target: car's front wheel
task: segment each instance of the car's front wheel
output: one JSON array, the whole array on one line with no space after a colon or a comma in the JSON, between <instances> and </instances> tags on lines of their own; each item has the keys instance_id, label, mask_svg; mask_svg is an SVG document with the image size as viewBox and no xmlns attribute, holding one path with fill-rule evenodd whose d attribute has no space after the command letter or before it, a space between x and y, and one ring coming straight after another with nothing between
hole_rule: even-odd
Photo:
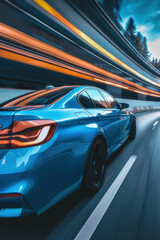
<instances>
[{"instance_id":1,"label":"car's front wheel","mask_svg":"<svg viewBox=\"0 0 160 240\"><path fill-rule=\"evenodd\" d=\"M99 138L93 142L88 158L85 169L83 181L83 187L86 192L92 194L98 191L102 185L104 180L106 165L106 160L107 150L105 145L103 141Z\"/></svg>"},{"instance_id":2,"label":"car's front wheel","mask_svg":"<svg viewBox=\"0 0 160 240\"><path fill-rule=\"evenodd\" d=\"M133 140L136 138L136 119L134 118L132 122L132 124L130 134L130 139Z\"/></svg>"}]
</instances>

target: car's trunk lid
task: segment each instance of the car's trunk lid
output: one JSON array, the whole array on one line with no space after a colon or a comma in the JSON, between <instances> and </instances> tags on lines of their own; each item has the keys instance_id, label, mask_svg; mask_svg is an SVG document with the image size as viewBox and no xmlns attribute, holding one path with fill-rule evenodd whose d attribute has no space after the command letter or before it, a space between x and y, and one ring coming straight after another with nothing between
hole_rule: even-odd
<instances>
[{"instance_id":1,"label":"car's trunk lid","mask_svg":"<svg viewBox=\"0 0 160 240\"><path fill-rule=\"evenodd\" d=\"M0 130L7 128L12 125L14 115L16 112L23 111L37 110L41 108L43 108L45 107L41 105L39 106L23 106L7 107L0 107Z\"/></svg>"},{"instance_id":2,"label":"car's trunk lid","mask_svg":"<svg viewBox=\"0 0 160 240\"><path fill-rule=\"evenodd\" d=\"M2 130L10 127L12 123L13 119L13 114L14 116L15 111L8 111L10 110L6 111L1 111L0 109L0 130Z\"/></svg>"}]
</instances>

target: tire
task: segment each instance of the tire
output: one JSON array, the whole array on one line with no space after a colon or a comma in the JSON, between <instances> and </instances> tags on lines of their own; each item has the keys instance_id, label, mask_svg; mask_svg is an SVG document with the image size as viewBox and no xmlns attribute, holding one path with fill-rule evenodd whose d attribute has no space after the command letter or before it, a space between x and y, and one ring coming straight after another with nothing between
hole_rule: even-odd
<instances>
[{"instance_id":1,"label":"tire","mask_svg":"<svg viewBox=\"0 0 160 240\"><path fill-rule=\"evenodd\" d=\"M136 137L136 119L134 118L132 122L132 128L131 126L130 136L129 136L131 140L134 140Z\"/></svg>"},{"instance_id":2,"label":"tire","mask_svg":"<svg viewBox=\"0 0 160 240\"><path fill-rule=\"evenodd\" d=\"M97 138L93 143L88 157L84 173L83 181L82 186L86 193L93 194L97 192L101 187L104 181L105 172L106 166L106 162L107 150L105 145L103 142L100 138Z\"/></svg>"}]
</instances>

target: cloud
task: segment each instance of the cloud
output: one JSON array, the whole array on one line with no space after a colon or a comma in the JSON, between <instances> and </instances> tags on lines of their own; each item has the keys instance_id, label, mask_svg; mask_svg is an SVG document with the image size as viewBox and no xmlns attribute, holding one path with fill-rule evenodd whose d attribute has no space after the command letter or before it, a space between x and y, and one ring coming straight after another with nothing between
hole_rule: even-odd
<instances>
[{"instance_id":1,"label":"cloud","mask_svg":"<svg viewBox=\"0 0 160 240\"><path fill-rule=\"evenodd\" d=\"M160 59L160 39L159 39L155 41L148 42L148 50L152 53L151 58L154 58L152 57Z\"/></svg>"},{"instance_id":2,"label":"cloud","mask_svg":"<svg viewBox=\"0 0 160 240\"><path fill-rule=\"evenodd\" d=\"M142 25L142 27L141 25L138 31L143 32L147 31L146 30L146 27Z\"/></svg>"},{"instance_id":3,"label":"cloud","mask_svg":"<svg viewBox=\"0 0 160 240\"><path fill-rule=\"evenodd\" d=\"M153 38L151 35L153 34L154 28L154 24L150 23L146 23L148 24L140 25L142 24L137 24L137 33L139 30L143 36L148 37L146 38L150 41L157 39L155 36L156 35L155 33Z\"/></svg>"}]
</instances>

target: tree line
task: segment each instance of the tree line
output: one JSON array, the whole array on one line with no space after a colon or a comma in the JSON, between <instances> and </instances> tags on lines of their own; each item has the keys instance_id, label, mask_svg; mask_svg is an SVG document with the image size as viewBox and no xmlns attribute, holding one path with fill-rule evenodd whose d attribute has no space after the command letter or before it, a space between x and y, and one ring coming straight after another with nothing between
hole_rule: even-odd
<instances>
[{"instance_id":1,"label":"tree line","mask_svg":"<svg viewBox=\"0 0 160 240\"><path fill-rule=\"evenodd\" d=\"M155 59L150 60L151 53L148 50L147 42L147 38L142 35L140 31L137 32L136 29L136 25L133 18L131 16L127 22L126 27L124 31L124 35L129 41L143 57L148 61L155 67L160 70L160 59L158 60L157 58Z\"/></svg>"},{"instance_id":2,"label":"tree line","mask_svg":"<svg viewBox=\"0 0 160 240\"><path fill-rule=\"evenodd\" d=\"M103 8L107 14L112 20L119 29L120 31L124 33L124 35L135 48L142 56L154 66L158 69L160 70L160 59L150 59L151 54L148 50L147 42L147 38L140 33L142 32L136 30L136 25L133 18L131 16L128 20L125 29L123 29L121 24L120 23L122 20L120 15L120 11L123 1L124 0L95 0L99 3L100 3Z\"/></svg>"},{"instance_id":3,"label":"tree line","mask_svg":"<svg viewBox=\"0 0 160 240\"><path fill-rule=\"evenodd\" d=\"M124 32L124 35L129 41L143 57L147 60L149 60L150 56L150 54L148 50L147 41L146 37L142 37L144 36L138 31L137 33L136 28L136 26L132 17L130 17L126 25L126 28Z\"/></svg>"},{"instance_id":4,"label":"tree line","mask_svg":"<svg viewBox=\"0 0 160 240\"><path fill-rule=\"evenodd\" d=\"M156 57L156 59L154 58L150 61L151 63L151 64L159 70L160 70L160 58L159 61Z\"/></svg>"}]
</instances>

